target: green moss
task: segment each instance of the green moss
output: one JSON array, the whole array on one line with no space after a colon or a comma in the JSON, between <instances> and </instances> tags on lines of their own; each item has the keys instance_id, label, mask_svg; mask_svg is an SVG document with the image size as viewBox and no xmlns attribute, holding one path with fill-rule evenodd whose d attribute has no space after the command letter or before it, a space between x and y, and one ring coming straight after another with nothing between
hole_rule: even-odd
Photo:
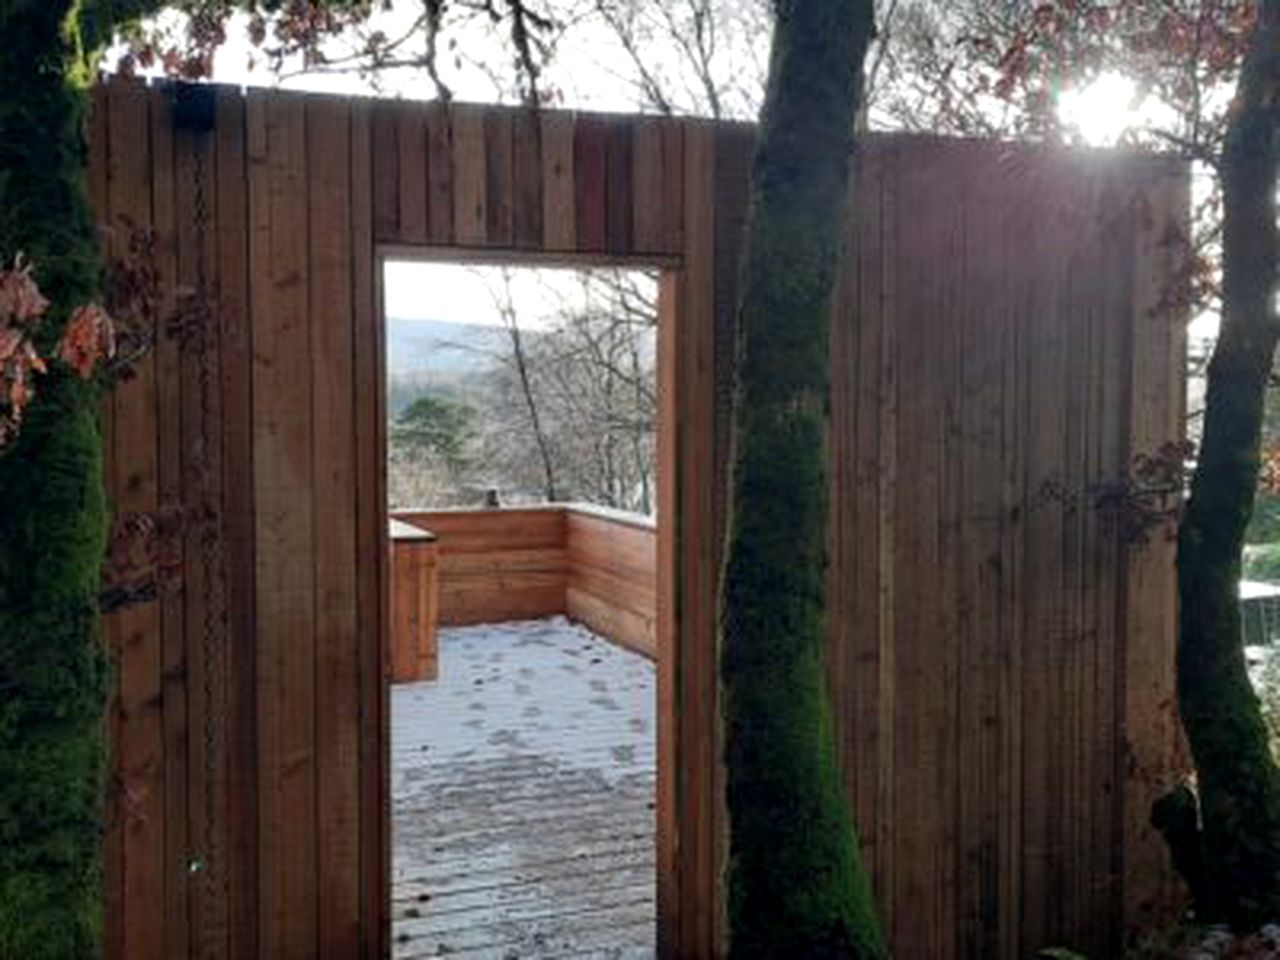
<instances>
[{"instance_id":1,"label":"green moss","mask_svg":"<svg viewBox=\"0 0 1280 960\"><path fill-rule=\"evenodd\" d=\"M18 441L0 455L0 959L91 958L99 952L101 816L105 666L99 638L97 604L106 522L97 419L99 388L58 370L41 379ZM50 353L72 308L96 298L100 274L94 234L85 198L82 120L85 97L68 72L80 55L68 26L76 6L68 0L0 0L0 207L0 258L9 263L19 251L36 266L36 277L52 306L37 339L42 351Z\"/></svg>"},{"instance_id":2,"label":"green moss","mask_svg":"<svg viewBox=\"0 0 1280 960\"><path fill-rule=\"evenodd\" d=\"M735 421L731 528L723 594L721 666L730 836L729 912L731 953L739 957L882 957L884 951L836 758L834 730L824 675L827 495L826 452L828 389L827 336L862 59L871 33L871 3L798 0L778 3L774 49L744 257L739 384Z\"/></svg>"},{"instance_id":3,"label":"green moss","mask_svg":"<svg viewBox=\"0 0 1280 960\"><path fill-rule=\"evenodd\" d=\"M731 901L735 956L821 955L871 957L882 955L870 895L835 760L833 726L823 671L825 562L823 557L825 485L822 457L824 428L821 417L811 414L779 418L749 416L739 442L753 452L739 458L738 503L761 508L739 511L735 534L736 549L726 584L727 630L723 655L729 806L733 814Z\"/></svg>"}]
</instances>

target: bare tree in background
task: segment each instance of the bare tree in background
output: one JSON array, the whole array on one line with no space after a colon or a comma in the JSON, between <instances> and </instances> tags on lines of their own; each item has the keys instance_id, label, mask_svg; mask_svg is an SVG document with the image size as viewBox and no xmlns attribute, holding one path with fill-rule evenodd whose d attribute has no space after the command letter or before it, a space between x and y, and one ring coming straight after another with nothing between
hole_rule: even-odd
<instances>
[{"instance_id":1,"label":"bare tree in background","mask_svg":"<svg viewBox=\"0 0 1280 960\"><path fill-rule=\"evenodd\" d=\"M562 471L578 497L599 504L649 514L653 509L656 406L654 332L656 324L655 286L652 279L618 271L581 275L585 308L562 300L555 327L540 339L536 357L540 392L558 427Z\"/></svg>"},{"instance_id":2,"label":"bare tree in background","mask_svg":"<svg viewBox=\"0 0 1280 960\"><path fill-rule=\"evenodd\" d=\"M490 288L507 332L506 350L496 357L482 461L495 484L517 494L536 488L545 499L578 499L621 509L651 514L654 504L656 286L651 277L632 272L607 270L581 274L572 297L562 281L547 281L543 299L559 302L549 317L533 318L513 294L510 272L503 272Z\"/></svg>"},{"instance_id":3,"label":"bare tree in background","mask_svg":"<svg viewBox=\"0 0 1280 960\"><path fill-rule=\"evenodd\" d=\"M592 0L595 12L622 51L625 67L618 69L618 76L635 88L639 107L666 115L692 114L724 119L755 120L764 98L773 16L773 0ZM893 82L891 53L905 0L882 0L877 5L880 28L867 59L867 103L875 104L883 83Z\"/></svg>"},{"instance_id":4,"label":"bare tree in background","mask_svg":"<svg viewBox=\"0 0 1280 960\"><path fill-rule=\"evenodd\" d=\"M768 0L594 0L596 12L626 54L627 69L621 76L636 87L639 106L664 114L695 113L720 118L754 118L763 99L772 11Z\"/></svg>"},{"instance_id":5,"label":"bare tree in background","mask_svg":"<svg viewBox=\"0 0 1280 960\"><path fill-rule=\"evenodd\" d=\"M490 292L508 336L510 351L508 356L509 368L514 374L515 381L543 474L543 495L548 502L555 502L559 499L556 482L556 466L551 447L551 440L547 434L540 411L539 399L535 393L525 341L521 328L519 313L512 292L510 271L504 267L500 272L500 283L490 287Z\"/></svg>"},{"instance_id":6,"label":"bare tree in background","mask_svg":"<svg viewBox=\"0 0 1280 960\"><path fill-rule=\"evenodd\" d=\"M355 74L375 91L412 89L450 100L454 85L469 72L489 78L495 100L539 104L555 98L554 84L545 75L566 32L589 10L590 0L396 0L392 2L249 2L245 0L177 0L169 4L133 2L132 17L166 7L168 16L126 23L122 35L126 50L116 64L124 72L161 65L166 73L191 79L206 77L212 72L215 52L232 36L246 45L249 65L283 80L326 74Z\"/></svg>"}]
</instances>

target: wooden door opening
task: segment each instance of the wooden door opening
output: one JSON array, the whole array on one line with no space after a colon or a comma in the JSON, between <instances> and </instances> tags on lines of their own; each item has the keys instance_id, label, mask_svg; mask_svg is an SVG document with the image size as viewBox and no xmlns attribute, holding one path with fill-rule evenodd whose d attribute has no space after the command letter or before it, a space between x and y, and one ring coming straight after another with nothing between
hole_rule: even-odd
<instances>
[{"instance_id":1,"label":"wooden door opening","mask_svg":"<svg viewBox=\"0 0 1280 960\"><path fill-rule=\"evenodd\" d=\"M666 612L663 519L670 516L671 382L658 344L672 317L673 282L661 282L652 264L583 264L573 257L525 268L486 258L483 267L453 251L383 251L379 273L382 351L390 602L383 656L391 680L383 730L387 754L388 920L392 956L407 958L488 948L527 957L606 948L628 956L650 956L657 950L661 863L672 861L672 830L660 828L658 785L671 783L672 741L659 692L669 681L672 619Z\"/></svg>"}]
</instances>

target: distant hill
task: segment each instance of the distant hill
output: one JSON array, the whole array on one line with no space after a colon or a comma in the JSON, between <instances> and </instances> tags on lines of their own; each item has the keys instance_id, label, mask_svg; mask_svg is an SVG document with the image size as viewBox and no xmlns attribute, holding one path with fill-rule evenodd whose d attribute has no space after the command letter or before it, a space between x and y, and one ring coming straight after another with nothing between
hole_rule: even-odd
<instances>
[{"instance_id":1,"label":"distant hill","mask_svg":"<svg viewBox=\"0 0 1280 960\"><path fill-rule=\"evenodd\" d=\"M494 354L500 354L507 349L507 332L500 327L427 319L387 318L386 353L388 377L394 379L408 376L454 380L482 371L490 365Z\"/></svg>"}]
</instances>

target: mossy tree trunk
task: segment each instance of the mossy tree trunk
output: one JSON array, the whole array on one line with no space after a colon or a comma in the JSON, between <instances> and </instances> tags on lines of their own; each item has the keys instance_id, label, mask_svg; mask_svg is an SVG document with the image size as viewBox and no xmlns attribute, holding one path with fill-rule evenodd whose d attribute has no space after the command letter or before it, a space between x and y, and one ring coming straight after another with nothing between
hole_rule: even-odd
<instances>
[{"instance_id":1,"label":"mossy tree trunk","mask_svg":"<svg viewBox=\"0 0 1280 960\"><path fill-rule=\"evenodd\" d=\"M884 952L836 759L833 723L824 675L827 497L828 331L865 51L874 31L871 0L777 0L775 33L744 254L729 539L721 602L721 664L730 838L729 913L731 953L739 957L881 957Z\"/></svg>"},{"instance_id":2,"label":"mossy tree trunk","mask_svg":"<svg viewBox=\"0 0 1280 960\"><path fill-rule=\"evenodd\" d=\"M1276 308L1278 239L1277 228L1277 97L1280 92L1280 0L1263 0L1251 43L1244 59L1222 162L1225 213L1223 229L1223 312L1219 338L1209 366L1203 437L1178 540L1179 637L1177 655L1178 706L1196 766L1203 833L1205 888L1215 899L1210 906L1240 928L1280 919L1280 773L1270 755L1264 723L1247 673L1242 644L1238 591L1243 534L1252 510L1259 469L1260 434L1266 388L1280 331Z\"/></svg>"},{"instance_id":3,"label":"mossy tree trunk","mask_svg":"<svg viewBox=\"0 0 1280 960\"><path fill-rule=\"evenodd\" d=\"M102 730L106 669L98 632L98 602L107 517L102 481L98 386L56 363L37 383L36 398L27 410L18 439L0 453L0 960L84 960L100 953L101 822L104 752ZM0 0L0 239L0 258L9 266L19 252L35 267L35 278L52 304L36 337L42 355L50 356L72 308L98 301L100 273L96 239L86 199L82 126L87 72L79 44L78 15L87 4L66 0Z\"/></svg>"}]
</instances>

